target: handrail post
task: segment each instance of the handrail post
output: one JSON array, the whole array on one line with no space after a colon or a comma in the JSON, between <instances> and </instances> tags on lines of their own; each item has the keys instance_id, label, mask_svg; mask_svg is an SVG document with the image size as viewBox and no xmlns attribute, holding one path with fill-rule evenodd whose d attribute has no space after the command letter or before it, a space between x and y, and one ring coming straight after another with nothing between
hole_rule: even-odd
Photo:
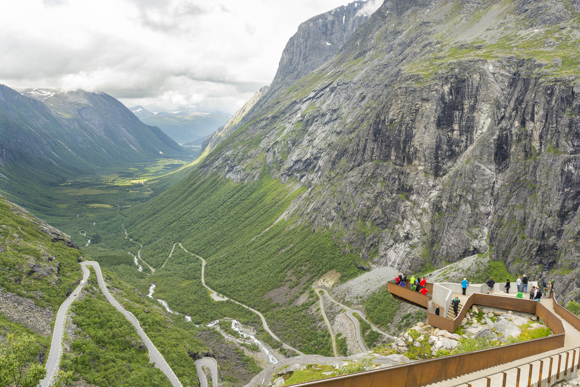
<instances>
[{"instance_id":1,"label":"handrail post","mask_svg":"<svg viewBox=\"0 0 580 387\"><path fill-rule=\"evenodd\" d=\"M538 381L538 387L541 387L542 383L542 379L543 363L544 363L543 360L540 360L539 376Z\"/></svg>"},{"instance_id":2,"label":"handrail post","mask_svg":"<svg viewBox=\"0 0 580 387\"><path fill-rule=\"evenodd\" d=\"M520 387L520 376L521 370L518 366L517 370L516 381L516 387Z\"/></svg>"},{"instance_id":3,"label":"handrail post","mask_svg":"<svg viewBox=\"0 0 580 387\"><path fill-rule=\"evenodd\" d=\"M571 373L573 374L575 366L576 350L577 349L573 349L573 354L571 366Z\"/></svg>"},{"instance_id":4,"label":"handrail post","mask_svg":"<svg viewBox=\"0 0 580 387\"><path fill-rule=\"evenodd\" d=\"M564 376L567 376L568 366L569 356L569 352L567 352L566 355L566 361L564 371Z\"/></svg>"},{"instance_id":5,"label":"handrail post","mask_svg":"<svg viewBox=\"0 0 580 387\"><path fill-rule=\"evenodd\" d=\"M561 379L560 378L560 371L562 356L560 355L562 354L558 355L558 363L557 376L557 380Z\"/></svg>"},{"instance_id":6,"label":"handrail post","mask_svg":"<svg viewBox=\"0 0 580 387\"><path fill-rule=\"evenodd\" d=\"M507 374L506 372L502 372L503 374L503 380L502 387L506 387L507 378Z\"/></svg>"},{"instance_id":7,"label":"handrail post","mask_svg":"<svg viewBox=\"0 0 580 387\"><path fill-rule=\"evenodd\" d=\"M550 357L549 369L548 376L548 386L551 382L552 373L553 357Z\"/></svg>"},{"instance_id":8,"label":"handrail post","mask_svg":"<svg viewBox=\"0 0 580 387\"><path fill-rule=\"evenodd\" d=\"M530 366L529 368L528 385L528 387L531 387L532 380L533 364L531 363L528 365Z\"/></svg>"},{"instance_id":9,"label":"handrail post","mask_svg":"<svg viewBox=\"0 0 580 387\"><path fill-rule=\"evenodd\" d=\"M487 387L491 387L491 381L490 377L486 377L487 383Z\"/></svg>"}]
</instances>

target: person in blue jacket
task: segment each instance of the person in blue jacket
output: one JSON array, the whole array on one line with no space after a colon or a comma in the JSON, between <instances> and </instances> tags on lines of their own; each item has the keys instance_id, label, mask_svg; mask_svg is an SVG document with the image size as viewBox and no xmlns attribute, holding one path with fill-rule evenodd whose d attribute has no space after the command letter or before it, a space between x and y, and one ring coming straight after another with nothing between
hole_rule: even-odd
<instances>
[{"instance_id":1,"label":"person in blue jacket","mask_svg":"<svg viewBox=\"0 0 580 387\"><path fill-rule=\"evenodd\" d=\"M467 278L464 278L461 284L462 288L463 295L466 295L466 290L469 285L469 282L465 279Z\"/></svg>"}]
</instances>

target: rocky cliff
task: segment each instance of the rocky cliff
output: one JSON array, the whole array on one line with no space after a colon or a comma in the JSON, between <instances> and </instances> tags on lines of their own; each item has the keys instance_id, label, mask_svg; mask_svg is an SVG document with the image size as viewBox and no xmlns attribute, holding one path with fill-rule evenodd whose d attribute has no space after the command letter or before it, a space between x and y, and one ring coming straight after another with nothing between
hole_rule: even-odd
<instances>
[{"instance_id":1,"label":"rocky cliff","mask_svg":"<svg viewBox=\"0 0 580 387\"><path fill-rule=\"evenodd\" d=\"M386 2L348 40L339 53L285 89L274 90L205 161L200 174L218 173L236 182L252 182L266 172L283 183L294 182L305 188L285 212L285 219L294 218L318 231L331 230L342 251L360 254L368 267L387 265L408 271L442 266L476 254L490 255L492 260L505 263L509 271L535 277L554 277L559 281L556 287L567 299L579 297L578 267L580 251L580 228L578 210L580 203L580 88L578 80L580 60L576 48L580 42L580 1L562 3L550 0L479 1L475 0L395 0Z\"/></svg>"}]
</instances>

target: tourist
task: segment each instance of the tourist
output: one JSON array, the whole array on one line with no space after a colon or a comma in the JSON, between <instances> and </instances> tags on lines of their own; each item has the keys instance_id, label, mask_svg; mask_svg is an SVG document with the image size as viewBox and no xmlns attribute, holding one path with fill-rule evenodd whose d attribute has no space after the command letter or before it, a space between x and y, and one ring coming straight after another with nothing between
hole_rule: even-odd
<instances>
[{"instance_id":1,"label":"tourist","mask_svg":"<svg viewBox=\"0 0 580 387\"><path fill-rule=\"evenodd\" d=\"M418 279L415 280L416 291L420 291L421 287Z\"/></svg>"},{"instance_id":2,"label":"tourist","mask_svg":"<svg viewBox=\"0 0 580 387\"><path fill-rule=\"evenodd\" d=\"M553 279L549 281L550 285L551 285L550 288L550 295L548 296L552 297L552 293L554 290L555 280Z\"/></svg>"},{"instance_id":3,"label":"tourist","mask_svg":"<svg viewBox=\"0 0 580 387\"><path fill-rule=\"evenodd\" d=\"M420 291L420 293L426 296L429 291L428 290L426 287L422 287Z\"/></svg>"},{"instance_id":4,"label":"tourist","mask_svg":"<svg viewBox=\"0 0 580 387\"><path fill-rule=\"evenodd\" d=\"M522 280L522 292L525 293L527 292L528 284L528 279L526 275L524 273Z\"/></svg>"},{"instance_id":5,"label":"tourist","mask_svg":"<svg viewBox=\"0 0 580 387\"><path fill-rule=\"evenodd\" d=\"M521 288L522 282L520 276L519 275L516 281L517 289L518 294L521 290Z\"/></svg>"},{"instance_id":6,"label":"tourist","mask_svg":"<svg viewBox=\"0 0 580 387\"><path fill-rule=\"evenodd\" d=\"M540 302L540 301L542 294L542 293L540 288L536 288L535 294L534 295L534 299L539 302Z\"/></svg>"},{"instance_id":7,"label":"tourist","mask_svg":"<svg viewBox=\"0 0 580 387\"><path fill-rule=\"evenodd\" d=\"M417 286L418 286L416 282L415 280L415 282L411 282L410 285L410 290L415 291L417 290Z\"/></svg>"},{"instance_id":8,"label":"tourist","mask_svg":"<svg viewBox=\"0 0 580 387\"><path fill-rule=\"evenodd\" d=\"M486 283L489 289L488 292L488 294L493 294L495 283L495 282L491 276L490 278Z\"/></svg>"},{"instance_id":9,"label":"tourist","mask_svg":"<svg viewBox=\"0 0 580 387\"><path fill-rule=\"evenodd\" d=\"M400 282L400 286L404 288L406 288L406 279L405 277L407 276L404 276L402 280Z\"/></svg>"},{"instance_id":10,"label":"tourist","mask_svg":"<svg viewBox=\"0 0 580 387\"><path fill-rule=\"evenodd\" d=\"M400 285L400 275L395 278L395 283L398 285Z\"/></svg>"},{"instance_id":11,"label":"tourist","mask_svg":"<svg viewBox=\"0 0 580 387\"><path fill-rule=\"evenodd\" d=\"M517 293L516 298L521 299L523 299L523 294L521 291Z\"/></svg>"},{"instance_id":12,"label":"tourist","mask_svg":"<svg viewBox=\"0 0 580 387\"><path fill-rule=\"evenodd\" d=\"M548 297L551 297L552 295L552 281L549 281L547 285L547 289L546 293Z\"/></svg>"},{"instance_id":13,"label":"tourist","mask_svg":"<svg viewBox=\"0 0 580 387\"><path fill-rule=\"evenodd\" d=\"M438 317L440 314L440 309L439 305L434 305L436 306L435 313Z\"/></svg>"},{"instance_id":14,"label":"tourist","mask_svg":"<svg viewBox=\"0 0 580 387\"><path fill-rule=\"evenodd\" d=\"M536 290L536 286L532 286L532 287L529 294L529 299L532 300L534 299Z\"/></svg>"},{"instance_id":15,"label":"tourist","mask_svg":"<svg viewBox=\"0 0 580 387\"><path fill-rule=\"evenodd\" d=\"M409 281L411 288L412 286L415 282L415 277L412 275L410 279L410 283Z\"/></svg>"},{"instance_id":16,"label":"tourist","mask_svg":"<svg viewBox=\"0 0 580 387\"><path fill-rule=\"evenodd\" d=\"M510 280L508 277L506 280L505 289L505 293L509 293L510 287L511 285Z\"/></svg>"},{"instance_id":17,"label":"tourist","mask_svg":"<svg viewBox=\"0 0 580 387\"><path fill-rule=\"evenodd\" d=\"M469 282L465 279L467 278L464 278L461 284L462 288L462 294L465 295L466 295L466 290L469 285Z\"/></svg>"},{"instance_id":18,"label":"tourist","mask_svg":"<svg viewBox=\"0 0 580 387\"><path fill-rule=\"evenodd\" d=\"M423 276L420 282L421 287L425 287L426 285L426 280L424 276Z\"/></svg>"},{"instance_id":19,"label":"tourist","mask_svg":"<svg viewBox=\"0 0 580 387\"><path fill-rule=\"evenodd\" d=\"M459 316L458 315L458 310L460 302L460 299L456 296L452 301L453 311L454 309L455 317Z\"/></svg>"}]
</instances>

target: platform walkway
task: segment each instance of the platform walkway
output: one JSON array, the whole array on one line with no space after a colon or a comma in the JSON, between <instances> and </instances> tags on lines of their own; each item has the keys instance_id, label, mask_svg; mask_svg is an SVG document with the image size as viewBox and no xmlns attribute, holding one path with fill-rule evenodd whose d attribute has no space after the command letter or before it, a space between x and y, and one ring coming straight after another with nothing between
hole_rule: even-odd
<instances>
[{"instance_id":1,"label":"platform walkway","mask_svg":"<svg viewBox=\"0 0 580 387\"><path fill-rule=\"evenodd\" d=\"M468 382L472 387L483 387L487 386L487 377L491 375L491 386L502 386L503 382L503 376L502 372L507 372L506 386L516 386L517 367L525 366L525 369L520 370L521 379L525 379L526 383L520 383L520 386L528 386L529 364L532 363L532 386L538 386L537 382L539 378L540 366L540 361L555 355L557 363L557 355L566 351L570 351L569 360L571 364L572 358L571 351L576 350L575 361L574 376L577 371L578 362L580 358L578 351L580 345L580 331L576 330L573 326L563 319L562 319L566 332L565 336L564 347L540 354L520 359L494 367L482 370L430 385L434 387L453 386L468 386ZM554 309L554 304L552 299L544 299L539 301L551 312L558 316ZM549 362L549 358L543 365L543 379L547 382ZM493 296L515 298L515 294L496 293ZM557 364L552 367L553 375L556 375ZM561 361L563 370L565 360ZM560 379L564 376L562 371Z\"/></svg>"}]
</instances>

